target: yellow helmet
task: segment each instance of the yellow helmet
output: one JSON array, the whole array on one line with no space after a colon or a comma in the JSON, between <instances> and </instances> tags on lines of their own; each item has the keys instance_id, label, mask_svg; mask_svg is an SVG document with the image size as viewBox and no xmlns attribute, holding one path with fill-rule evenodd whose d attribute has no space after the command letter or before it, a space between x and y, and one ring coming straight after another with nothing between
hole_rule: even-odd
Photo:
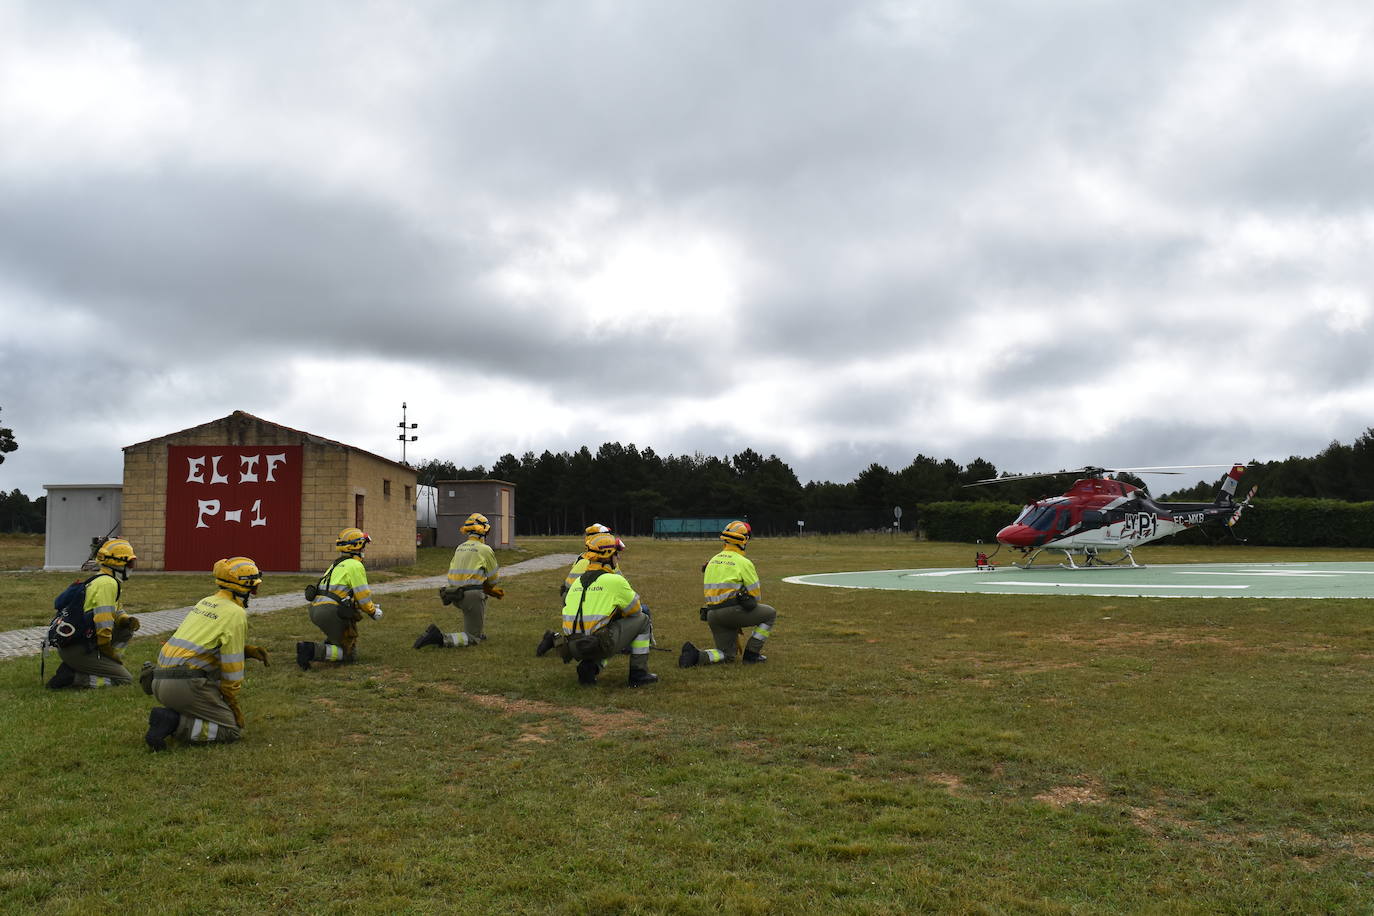
<instances>
[{"instance_id":1,"label":"yellow helmet","mask_svg":"<svg viewBox=\"0 0 1374 916\"><path fill-rule=\"evenodd\" d=\"M484 515L475 512L470 514L460 529L461 533L474 534L484 537L490 532L491 526L488 520Z\"/></svg>"},{"instance_id":2,"label":"yellow helmet","mask_svg":"<svg viewBox=\"0 0 1374 916\"><path fill-rule=\"evenodd\" d=\"M594 523L586 528L584 532L584 538L589 538L593 535L601 533L606 533L610 531L608 527L598 523Z\"/></svg>"},{"instance_id":3,"label":"yellow helmet","mask_svg":"<svg viewBox=\"0 0 1374 916\"><path fill-rule=\"evenodd\" d=\"M588 559L592 561L607 564L614 560L617 554L625 549L625 545L618 537L608 532L603 532L587 537L587 551Z\"/></svg>"},{"instance_id":4,"label":"yellow helmet","mask_svg":"<svg viewBox=\"0 0 1374 916\"><path fill-rule=\"evenodd\" d=\"M721 533L720 539L728 545L733 545L743 549L751 537L751 527L747 522L736 520L728 524Z\"/></svg>"},{"instance_id":5,"label":"yellow helmet","mask_svg":"<svg viewBox=\"0 0 1374 916\"><path fill-rule=\"evenodd\" d=\"M263 577L261 571L253 560L246 557L240 556L218 560L212 569L216 585L244 600L245 604L250 596L256 595Z\"/></svg>"},{"instance_id":6,"label":"yellow helmet","mask_svg":"<svg viewBox=\"0 0 1374 916\"><path fill-rule=\"evenodd\" d=\"M366 533L355 527L342 529L336 542L336 549L341 553L353 555L361 555L370 542L370 538Z\"/></svg>"},{"instance_id":7,"label":"yellow helmet","mask_svg":"<svg viewBox=\"0 0 1374 916\"><path fill-rule=\"evenodd\" d=\"M127 579L128 571L134 564L137 558L133 548L128 540L116 537L106 540L97 551L96 556L97 563L101 566L122 574L123 578Z\"/></svg>"}]
</instances>

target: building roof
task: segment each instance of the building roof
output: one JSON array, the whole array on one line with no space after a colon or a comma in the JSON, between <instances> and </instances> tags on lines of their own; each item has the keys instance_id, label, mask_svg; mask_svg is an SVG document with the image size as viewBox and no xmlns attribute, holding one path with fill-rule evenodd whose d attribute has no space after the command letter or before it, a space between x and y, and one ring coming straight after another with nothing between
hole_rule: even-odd
<instances>
[{"instance_id":1,"label":"building roof","mask_svg":"<svg viewBox=\"0 0 1374 916\"><path fill-rule=\"evenodd\" d=\"M249 421L278 429L301 437L314 443L342 448L374 459L414 473L416 469L408 465L344 443L267 420L237 409L230 415L185 429L123 447L124 451L141 446L190 433L206 427L231 421Z\"/></svg>"}]
</instances>

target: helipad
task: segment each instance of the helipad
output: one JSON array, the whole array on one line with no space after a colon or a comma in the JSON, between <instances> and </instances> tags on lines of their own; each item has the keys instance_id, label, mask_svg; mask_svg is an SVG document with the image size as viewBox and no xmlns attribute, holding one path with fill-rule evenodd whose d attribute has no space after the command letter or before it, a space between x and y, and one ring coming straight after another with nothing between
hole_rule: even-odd
<instances>
[{"instance_id":1,"label":"helipad","mask_svg":"<svg viewBox=\"0 0 1374 916\"><path fill-rule=\"evenodd\" d=\"M840 588L1036 595L1081 595L1111 597L1200 598L1374 598L1374 562L1347 563L1237 563L1160 565L1139 567L1098 567L1074 569L1047 567L1024 570L1010 565L983 572L972 568L885 570L813 574L785 578L788 583Z\"/></svg>"}]
</instances>

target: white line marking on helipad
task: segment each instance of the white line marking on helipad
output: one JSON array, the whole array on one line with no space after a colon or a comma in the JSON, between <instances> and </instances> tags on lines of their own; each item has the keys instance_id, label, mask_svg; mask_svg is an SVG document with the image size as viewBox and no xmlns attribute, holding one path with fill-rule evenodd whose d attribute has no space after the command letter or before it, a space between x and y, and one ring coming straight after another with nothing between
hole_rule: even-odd
<instances>
[{"instance_id":1,"label":"white line marking on helipad","mask_svg":"<svg viewBox=\"0 0 1374 916\"><path fill-rule=\"evenodd\" d=\"M936 577L959 576L972 574L975 575L989 575L985 572L977 569L952 569L950 570L942 570L910 574L904 578Z\"/></svg>"},{"instance_id":2,"label":"white line marking on helipad","mask_svg":"<svg viewBox=\"0 0 1374 916\"><path fill-rule=\"evenodd\" d=\"M1237 577L1244 576L1270 578L1338 578L1343 573L1334 573L1296 570L1290 571L1273 571L1244 572L1240 571L1179 571L1177 575L1206 576L1218 576Z\"/></svg>"},{"instance_id":3,"label":"white line marking on helipad","mask_svg":"<svg viewBox=\"0 0 1374 916\"><path fill-rule=\"evenodd\" d=\"M1200 585L1182 586L1175 584L1108 583L1096 582L1069 583L1065 582L1037 582L1013 580L1009 581L998 580L989 584L998 585L1050 588L1112 588L1135 589L1176 589L1181 587L1193 589L1236 590L1249 589L1249 585L1242 584L1230 585Z\"/></svg>"}]
</instances>

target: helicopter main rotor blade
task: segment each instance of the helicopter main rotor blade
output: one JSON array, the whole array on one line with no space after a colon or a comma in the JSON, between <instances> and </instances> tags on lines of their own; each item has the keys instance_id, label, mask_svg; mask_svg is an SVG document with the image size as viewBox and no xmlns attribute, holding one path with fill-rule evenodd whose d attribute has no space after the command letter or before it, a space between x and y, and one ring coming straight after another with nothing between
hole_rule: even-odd
<instances>
[{"instance_id":1,"label":"helicopter main rotor blade","mask_svg":"<svg viewBox=\"0 0 1374 916\"><path fill-rule=\"evenodd\" d=\"M1128 468L1108 468L1091 466L1075 469L1029 474L1012 475L981 480L964 485L966 487L986 485L1012 481L1061 476L1072 474L1085 474L1089 476L1096 476L1108 473L1140 473L1181 475L1184 470L1214 468L1232 468L1236 462L1226 464L1214 464Z\"/></svg>"}]
</instances>

